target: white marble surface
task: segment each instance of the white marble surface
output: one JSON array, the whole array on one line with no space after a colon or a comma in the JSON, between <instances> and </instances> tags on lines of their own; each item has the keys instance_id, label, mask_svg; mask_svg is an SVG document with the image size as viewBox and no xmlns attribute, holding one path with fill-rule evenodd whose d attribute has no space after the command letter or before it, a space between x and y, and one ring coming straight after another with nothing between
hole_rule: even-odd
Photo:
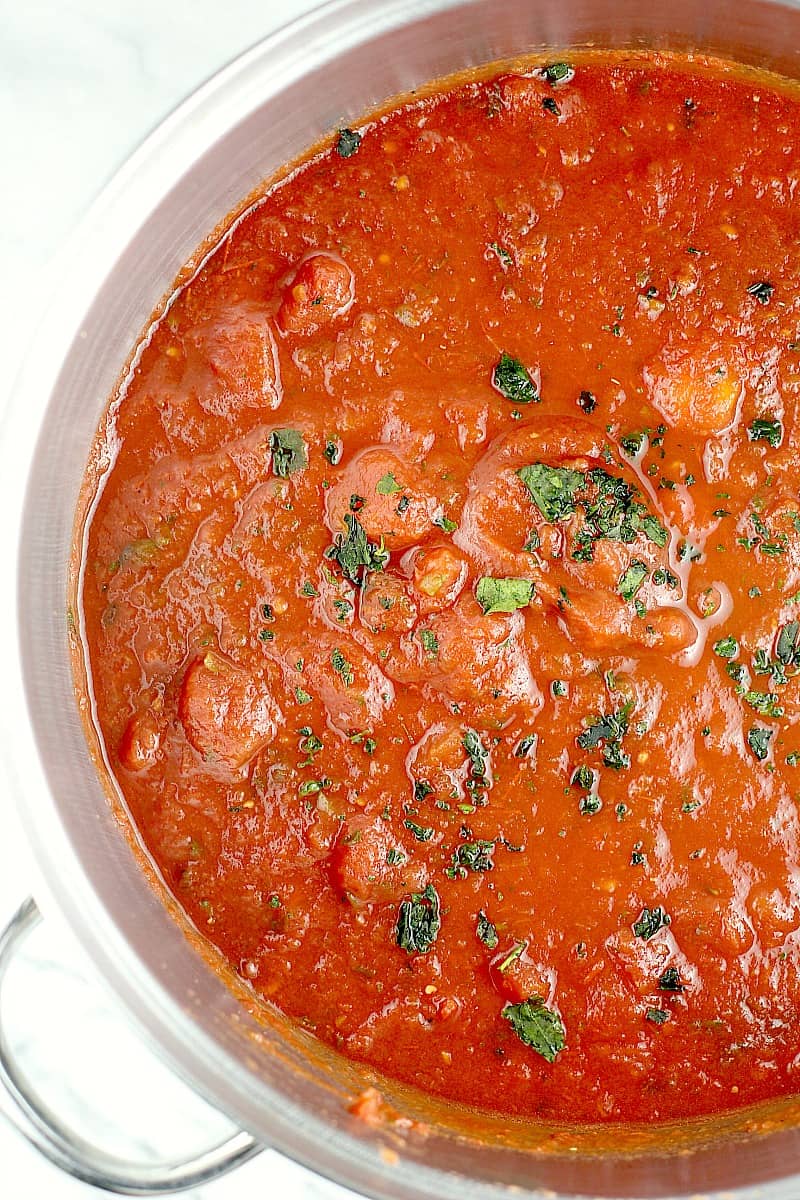
<instances>
[{"instance_id":1,"label":"white marble surface","mask_svg":"<svg viewBox=\"0 0 800 1200\"><path fill-rule=\"evenodd\" d=\"M151 127L200 81L272 29L315 5L314 0L39 0L0 0L0 262L0 403L14 374L15 356L25 341L36 310L36 280L101 185ZM206 1145L227 1131L223 1119L191 1095L145 1052L106 996L82 983L79 964L45 928L34 938L9 983L6 1018L19 1054L57 1110L89 1136L118 1152L152 1158ZM345 1200L349 1193L318 1180L269 1151L232 1176L187 1194L197 1200L223 1200L257 1194L289 1200ZM98 1194L46 1164L7 1124L0 1120L0 1194L12 1200L76 1200ZM0 795L0 919L3 923L30 889L31 869L8 797Z\"/></svg>"}]
</instances>

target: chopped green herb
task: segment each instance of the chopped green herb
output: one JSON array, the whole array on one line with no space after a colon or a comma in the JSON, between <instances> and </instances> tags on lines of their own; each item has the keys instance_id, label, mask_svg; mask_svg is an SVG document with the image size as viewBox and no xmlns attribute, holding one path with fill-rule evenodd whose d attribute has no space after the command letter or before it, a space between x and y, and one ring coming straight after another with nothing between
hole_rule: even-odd
<instances>
[{"instance_id":1,"label":"chopped green herb","mask_svg":"<svg viewBox=\"0 0 800 1200\"><path fill-rule=\"evenodd\" d=\"M473 773L485 777L488 757L488 753L476 731L470 728L466 731L463 741L464 748L471 762Z\"/></svg>"},{"instance_id":2,"label":"chopped green herb","mask_svg":"<svg viewBox=\"0 0 800 1200\"><path fill-rule=\"evenodd\" d=\"M666 545L668 535L666 530L657 520L654 516L648 514L643 517L642 522L642 528L644 532L652 542L662 548Z\"/></svg>"},{"instance_id":3,"label":"chopped green herb","mask_svg":"<svg viewBox=\"0 0 800 1200\"><path fill-rule=\"evenodd\" d=\"M773 734L772 730L757 726L752 726L747 734L747 741L750 749L757 761L763 761L768 757L769 749L769 744L772 738Z\"/></svg>"},{"instance_id":4,"label":"chopped green herb","mask_svg":"<svg viewBox=\"0 0 800 1200\"><path fill-rule=\"evenodd\" d=\"M506 1004L502 1011L503 1018L508 1020L516 1034L524 1044L532 1048L548 1062L553 1063L566 1044L566 1033L560 1015L546 1006L541 998L535 996L517 1004Z\"/></svg>"},{"instance_id":5,"label":"chopped green herb","mask_svg":"<svg viewBox=\"0 0 800 1200\"><path fill-rule=\"evenodd\" d=\"M538 76L552 86L570 82L574 76L574 70L567 62L559 61L547 65L539 69L535 72Z\"/></svg>"},{"instance_id":6,"label":"chopped green herb","mask_svg":"<svg viewBox=\"0 0 800 1200\"><path fill-rule=\"evenodd\" d=\"M740 650L736 639L733 635L729 635L714 643L713 647L714 653L723 658L729 660L735 658Z\"/></svg>"},{"instance_id":7,"label":"chopped green herb","mask_svg":"<svg viewBox=\"0 0 800 1200\"><path fill-rule=\"evenodd\" d=\"M536 463L520 468L517 472L525 485L545 521L554 523L574 514L576 493L584 486L585 478L582 474L568 468L552 467L544 463Z\"/></svg>"},{"instance_id":8,"label":"chopped green herb","mask_svg":"<svg viewBox=\"0 0 800 1200\"><path fill-rule=\"evenodd\" d=\"M338 139L336 145L336 150L340 157L344 158L348 158L354 155L358 151L363 137L357 132L348 128L343 128L338 131Z\"/></svg>"},{"instance_id":9,"label":"chopped green herb","mask_svg":"<svg viewBox=\"0 0 800 1200\"><path fill-rule=\"evenodd\" d=\"M800 621L794 619L782 627L779 633L776 646L776 657L785 666L800 666Z\"/></svg>"},{"instance_id":10,"label":"chopped green herb","mask_svg":"<svg viewBox=\"0 0 800 1200\"><path fill-rule=\"evenodd\" d=\"M298 794L302 797L313 794L316 794L323 791L331 785L331 780L324 777L317 780L308 780L302 783L298 790Z\"/></svg>"},{"instance_id":11,"label":"chopped green herb","mask_svg":"<svg viewBox=\"0 0 800 1200\"><path fill-rule=\"evenodd\" d=\"M602 746L602 755L605 765L616 770L630 768L630 756L622 749L622 740L629 730L629 717L632 706L630 701L614 713L601 715L577 737L577 743L583 749L592 749Z\"/></svg>"},{"instance_id":12,"label":"chopped green herb","mask_svg":"<svg viewBox=\"0 0 800 1200\"><path fill-rule=\"evenodd\" d=\"M745 680L749 678L747 668L742 664L731 662L726 663L726 672L737 684L742 684Z\"/></svg>"},{"instance_id":13,"label":"chopped green herb","mask_svg":"<svg viewBox=\"0 0 800 1200\"><path fill-rule=\"evenodd\" d=\"M346 687L350 687L354 681L354 673L352 665L345 659L341 651L338 648L333 650L331 657L331 662L334 669L341 677Z\"/></svg>"},{"instance_id":14,"label":"chopped green herb","mask_svg":"<svg viewBox=\"0 0 800 1200\"><path fill-rule=\"evenodd\" d=\"M618 581L618 591L623 600L628 601L632 600L648 576L648 566L639 560L633 559Z\"/></svg>"},{"instance_id":15,"label":"chopped green herb","mask_svg":"<svg viewBox=\"0 0 800 1200\"><path fill-rule=\"evenodd\" d=\"M452 533L458 528L457 523L449 519L442 514L441 515L437 515L432 518L432 523L447 533Z\"/></svg>"},{"instance_id":16,"label":"chopped green herb","mask_svg":"<svg viewBox=\"0 0 800 1200\"><path fill-rule=\"evenodd\" d=\"M299 704L304 705L312 702L312 698L310 694L298 686L294 690L296 699Z\"/></svg>"},{"instance_id":17,"label":"chopped green herb","mask_svg":"<svg viewBox=\"0 0 800 1200\"><path fill-rule=\"evenodd\" d=\"M557 679L552 682L551 687L552 693L554 697L564 697L568 695L568 691L567 684L561 680Z\"/></svg>"},{"instance_id":18,"label":"chopped green herb","mask_svg":"<svg viewBox=\"0 0 800 1200\"><path fill-rule=\"evenodd\" d=\"M428 781L423 779L414 782L414 797L415 801L420 802L425 799L428 795L432 794L434 790Z\"/></svg>"},{"instance_id":19,"label":"chopped green herb","mask_svg":"<svg viewBox=\"0 0 800 1200\"><path fill-rule=\"evenodd\" d=\"M413 835L418 841L423 842L429 841L434 837L434 828L422 826L409 819L405 819L404 825Z\"/></svg>"},{"instance_id":20,"label":"chopped green herb","mask_svg":"<svg viewBox=\"0 0 800 1200\"><path fill-rule=\"evenodd\" d=\"M402 487L397 482L392 472L384 475L376 484L376 492L380 495L391 495L402 491Z\"/></svg>"},{"instance_id":21,"label":"chopped green herb","mask_svg":"<svg viewBox=\"0 0 800 1200\"><path fill-rule=\"evenodd\" d=\"M317 597L319 594L317 590L310 581L305 581L301 588L301 595L308 597Z\"/></svg>"},{"instance_id":22,"label":"chopped green herb","mask_svg":"<svg viewBox=\"0 0 800 1200\"><path fill-rule=\"evenodd\" d=\"M503 352L499 361L493 370L492 379L493 386L506 398L516 403L523 403L538 402L540 398L533 380L526 367L517 359Z\"/></svg>"},{"instance_id":23,"label":"chopped green herb","mask_svg":"<svg viewBox=\"0 0 800 1200\"><path fill-rule=\"evenodd\" d=\"M556 100L552 97L546 95L541 102L543 108L548 112L557 117L561 116L561 111Z\"/></svg>"},{"instance_id":24,"label":"chopped green herb","mask_svg":"<svg viewBox=\"0 0 800 1200\"><path fill-rule=\"evenodd\" d=\"M754 670L756 674L770 674L773 668L773 664L770 660L767 652L764 648L758 647L754 655L752 661ZM781 674L783 674L783 665L778 661L775 665L780 669ZM786 682L785 677L779 682Z\"/></svg>"},{"instance_id":25,"label":"chopped green herb","mask_svg":"<svg viewBox=\"0 0 800 1200\"><path fill-rule=\"evenodd\" d=\"M323 749L323 743L313 732L310 727L306 726L300 732L302 736L299 746L302 753L306 754L306 760L299 765L303 766L311 765L314 757L319 751Z\"/></svg>"},{"instance_id":26,"label":"chopped green herb","mask_svg":"<svg viewBox=\"0 0 800 1200\"><path fill-rule=\"evenodd\" d=\"M510 613L531 603L534 592L534 583L522 578L497 578L485 576L478 580L475 596L485 615L496 613Z\"/></svg>"},{"instance_id":27,"label":"chopped green herb","mask_svg":"<svg viewBox=\"0 0 800 1200\"><path fill-rule=\"evenodd\" d=\"M653 585L661 586L666 585L674 589L679 589L680 582L677 576L667 568L658 568L653 572L652 579Z\"/></svg>"},{"instance_id":28,"label":"chopped green herb","mask_svg":"<svg viewBox=\"0 0 800 1200\"><path fill-rule=\"evenodd\" d=\"M759 304L764 305L768 304L774 291L774 285L768 281L762 280L750 284L747 288L747 294L755 298Z\"/></svg>"},{"instance_id":29,"label":"chopped green herb","mask_svg":"<svg viewBox=\"0 0 800 1200\"><path fill-rule=\"evenodd\" d=\"M592 794L588 794L580 798L579 805L579 811L581 815L594 815L602 810L602 801L598 795Z\"/></svg>"},{"instance_id":30,"label":"chopped green herb","mask_svg":"<svg viewBox=\"0 0 800 1200\"><path fill-rule=\"evenodd\" d=\"M513 259L508 250L496 242L488 243L487 251L496 257L503 271L507 271L513 264Z\"/></svg>"},{"instance_id":31,"label":"chopped green herb","mask_svg":"<svg viewBox=\"0 0 800 1200\"><path fill-rule=\"evenodd\" d=\"M520 758L527 757L536 745L537 741L537 734L528 734L522 738L515 748L515 757Z\"/></svg>"},{"instance_id":32,"label":"chopped green herb","mask_svg":"<svg viewBox=\"0 0 800 1200\"><path fill-rule=\"evenodd\" d=\"M470 794L474 806L484 806L487 802L487 793L492 784L488 776L488 751L484 746L477 732L470 727L466 732L463 739L463 745L470 761L470 775L464 786Z\"/></svg>"},{"instance_id":33,"label":"chopped green herb","mask_svg":"<svg viewBox=\"0 0 800 1200\"><path fill-rule=\"evenodd\" d=\"M526 941L517 941L512 949L503 959L497 968L501 974L505 974L510 968L521 956L527 945Z\"/></svg>"},{"instance_id":34,"label":"chopped green herb","mask_svg":"<svg viewBox=\"0 0 800 1200\"><path fill-rule=\"evenodd\" d=\"M779 703L779 696L773 692L766 693L751 690L744 693L744 699L747 704L760 714L771 717L783 717L785 710Z\"/></svg>"},{"instance_id":35,"label":"chopped green herb","mask_svg":"<svg viewBox=\"0 0 800 1200\"><path fill-rule=\"evenodd\" d=\"M341 448L339 442L332 440L328 440L323 451L324 456L331 465L337 465L341 458Z\"/></svg>"},{"instance_id":36,"label":"chopped green herb","mask_svg":"<svg viewBox=\"0 0 800 1200\"><path fill-rule=\"evenodd\" d=\"M681 981L679 972L677 968L673 966L667 968L662 974L659 979L658 984L660 990L676 993L684 992L684 986Z\"/></svg>"},{"instance_id":37,"label":"chopped green herb","mask_svg":"<svg viewBox=\"0 0 800 1200\"><path fill-rule=\"evenodd\" d=\"M350 513L345 513L344 520L347 531L346 535L338 534L333 543L325 553L327 558L337 562L346 578L362 587L369 572L383 570L389 560L389 553L384 547L382 542L378 545L369 541L362 526L356 517Z\"/></svg>"},{"instance_id":38,"label":"chopped green herb","mask_svg":"<svg viewBox=\"0 0 800 1200\"><path fill-rule=\"evenodd\" d=\"M668 533L637 497L639 493L622 479L611 475L599 467L583 473L536 462L518 470L542 516L551 523L573 515L578 505L584 510L585 520L575 539L571 557L576 561L593 561L595 541L614 540L632 544L640 532L661 548L666 544Z\"/></svg>"},{"instance_id":39,"label":"chopped green herb","mask_svg":"<svg viewBox=\"0 0 800 1200\"><path fill-rule=\"evenodd\" d=\"M308 460L306 446L302 436L297 430L285 428L273 430L270 436L270 447L272 454L272 464L275 475L284 478L308 466Z\"/></svg>"},{"instance_id":40,"label":"chopped green herb","mask_svg":"<svg viewBox=\"0 0 800 1200\"><path fill-rule=\"evenodd\" d=\"M476 933L478 938L488 949L493 950L498 946L499 939L496 927L490 920L484 911L480 910L477 917Z\"/></svg>"},{"instance_id":41,"label":"chopped green herb","mask_svg":"<svg viewBox=\"0 0 800 1200\"><path fill-rule=\"evenodd\" d=\"M669 1014L664 1010L656 1008L647 1008L645 1015L645 1019L658 1026L660 1026L667 1022L669 1018Z\"/></svg>"},{"instance_id":42,"label":"chopped green herb","mask_svg":"<svg viewBox=\"0 0 800 1200\"><path fill-rule=\"evenodd\" d=\"M438 637L429 629L420 629L418 635L424 651L427 656L432 658L437 656L439 648Z\"/></svg>"},{"instance_id":43,"label":"chopped green herb","mask_svg":"<svg viewBox=\"0 0 800 1200\"><path fill-rule=\"evenodd\" d=\"M412 894L412 898L401 902L396 927L396 943L409 954L420 953L427 953L435 942L441 927L440 904L439 896L432 884L428 883L422 893Z\"/></svg>"},{"instance_id":44,"label":"chopped green herb","mask_svg":"<svg viewBox=\"0 0 800 1200\"><path fill-rule=\"evenodd\" d=\"M625 435L620 438L620 445L627 455L634 457L642 450L645 440L645 433L634 433Z\"/></svg>"},{"instance_id":45,"label":"chopped green herb","mask_svg":"<svg viewBox=\"0 0 800 1200\"><path fill-rule=\"evenodd\" d=\"M645 907L632 927L635 935L645 941L649 940L662 928L671 924L671 918L661 906L657 906L652 909Z\"/></svg>"},{"instance_id":46,"label":"chopped green herb","mask_svg":"<svg viewBox=\"0 0 800 1200\"><path fill-rule=\"evenodd\" d=\"M781 443L783 435L783 430L781 422L775 419L767 418L755 418L748 427L748 433L750 441L767 441L772 448L777 448Z\"/></svg>"},{"instance_id":47,"label":"chopped green herb","mask_svg":"<svg viewBox=\"0 0 800 1200\"><path fill-rule=\"evenodd\" d=\"M470 871L477 873L491 871L495 865L492 855L495 845L493 841L479 840L469 842L464 842L458 845L452 855L452 864L445 870L448 877L454 879L465 879Z\"/></svg>"},{"instance_id":48,"label":"chopped green herb","mask_svg":"<svg viewBox=\"0 0 800 1200\"><path fill-rule=\"evenodd\" d=\"M587 791L592 788L594 781L594 772L586 764L581 764L576 768L571 777L570 782L571 786L580 788Z\"/></svg>"}]
</instances>

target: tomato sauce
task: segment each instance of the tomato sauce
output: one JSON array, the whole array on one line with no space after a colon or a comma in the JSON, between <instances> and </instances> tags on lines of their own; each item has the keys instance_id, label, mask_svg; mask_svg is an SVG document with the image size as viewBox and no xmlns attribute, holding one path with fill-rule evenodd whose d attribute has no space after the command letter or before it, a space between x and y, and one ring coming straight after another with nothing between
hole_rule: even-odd
<instances>
[{"instance_id":1,"label":"tomato sauce","mask_svg":"<svg viewBox=\"0 0 800 1200\"><path fill-rule=\"evenodd\" d=\"M788 85L717 63L644 55L582 57L444 85L336 137L263 193L158 316L98 437L100 469L90 473L79 592L96 721L111 768L142 838L181 906L253 989L345 1055L442 1098L531 1119L640 1122L713 1112L800 1090L800 450L797 442L800 371L799 101Z\"/></svg>"}]
</instances>

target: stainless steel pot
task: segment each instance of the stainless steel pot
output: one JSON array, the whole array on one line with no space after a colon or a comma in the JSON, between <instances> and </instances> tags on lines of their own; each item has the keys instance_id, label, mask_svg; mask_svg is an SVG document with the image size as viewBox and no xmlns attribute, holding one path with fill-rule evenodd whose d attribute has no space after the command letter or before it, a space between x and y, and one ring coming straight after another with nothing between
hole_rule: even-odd
<instances>
[{"instance_id":1,"label":"stainless steel pot","mask_svg":"<svg viewBox=\"0 0 800 1200\"><path fill-rule=\"evenodd\" d=\"M497 1200L505 1196L703 1197L796 1200L800 1193L800 1128L761 1113L731 1118L714 1130L695 1124L677 1130L681 1154L664 1154L657 1139L620 1132L616 1150L594 1156L582 1131L530 1131L509 1121L470 1122L470 1116L441 1108L427 1114L430 1130L372 1127L349 1116L346 1104L363 1083L360 1074L276 1018L259 1022L198 953L139 866L99 781L75 701L67 640L68 569L76 501L92 436L122 364L161 296L203 239L252 188L326 131L356 118L383 99L462 68L538 49L583 45L697 48L800 77L800 0L505 0L334 0L243 55L183 104L134 155L97 201L66 260L2 428L0 483L6 523L20 529L15 592L7 583L0 594L6 631L17 626L18 644L6 647L3 687L15 693L16 717L2 735L8 786L17 800L42 876L37 892L47 911L67 925L140 1028L191 1086L249 1131L198 1163L157 1174L114 1162L76 1139L37 1102L0 1036L0 1073L19 1107L17 1118L30 1138L68 1170L102 1186L132 1193L173 1189L210 1177L268 1144L324 1175L382 1200ZM0 971L35 914L27 905L0 942ZM426 1108L418 1096L396 1093L397 1109L418 1117Z\"/></svg>"}]
</instances>

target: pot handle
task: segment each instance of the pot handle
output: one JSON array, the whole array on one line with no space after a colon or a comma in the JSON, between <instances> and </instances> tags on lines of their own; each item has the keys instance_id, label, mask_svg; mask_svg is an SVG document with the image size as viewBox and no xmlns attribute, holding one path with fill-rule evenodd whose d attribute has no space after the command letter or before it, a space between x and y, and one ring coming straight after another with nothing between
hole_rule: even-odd
<instances>
[{"instance_id":1,"label":"pot handle","mask_svg":"<svg viewBox=\"0 0 800 1200\"><path fill-rule=\"evenodd\" d=\"M144 1196L172 1194L209 1182L227 1173L259 1153L264 1148L243 1130L223 1142L189 1160L155 1164L137 1163L112 1155L93 1145L63 1123L40 1097L20 1069L11 1050L3 1025L0 1004L0 1082L10 1102L0 1105L0 1113L43 1155L64 1172L99 1189L123 1195ZM7 971L22 943L42 919L34 900L28 897L0 935L0 1001Z\"/></svg>"}]
</instances>

